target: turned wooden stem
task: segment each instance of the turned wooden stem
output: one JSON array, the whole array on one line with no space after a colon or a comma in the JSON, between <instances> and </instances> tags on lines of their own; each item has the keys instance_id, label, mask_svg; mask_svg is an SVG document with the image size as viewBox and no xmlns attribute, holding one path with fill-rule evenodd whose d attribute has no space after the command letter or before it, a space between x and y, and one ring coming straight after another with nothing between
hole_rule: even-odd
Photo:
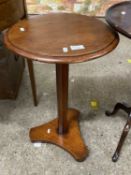
<instances>
[{"instance_id":1,"label":"turned wooden stem","mask_svg":"<svg viewBox=\"0 0 131 175\"><path fill-rule=\"evenodd\" d=\"M58 108L57 106L58 118L58 132L59 134L63 134L67 132L68 130L67 114L68 104L68 79L69 65L67 64L56 64L56 78L57 94L57 104Z\"/></svg>"}]
</instances>

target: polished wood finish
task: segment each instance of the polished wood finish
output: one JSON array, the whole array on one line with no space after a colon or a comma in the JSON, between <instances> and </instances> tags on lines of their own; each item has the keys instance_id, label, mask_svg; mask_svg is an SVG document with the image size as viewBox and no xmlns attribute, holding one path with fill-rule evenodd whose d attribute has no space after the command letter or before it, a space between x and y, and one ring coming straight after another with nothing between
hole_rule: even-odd
<instances>
[{"instance_id":1,"label":"polished wood finish","mask_svg":"<svg viewBox=\"0 0 131 175\"><path fill-rule=\"evenodd\" d=\"M101 56L108 53L115 48L118 43L118 37L116 33L112 30L105 24L99 20L93 17L89 17L82 15L74 14L59 13L55 14L41 15L20 21L9 30L7 35L5 35L5 42L8 48L17 53L21 55L31 59L49 63L76 63L90 60ZM83 45L86 49L73 50L69 49L71 45ZM64 47L68 47L68 52L63 52ZM25 29L25 31L21 33L20 29L21 27Z\"/></svg>"},{"instance_id":2,"label":"polished wood finish","mask_svg":"<svg viewBox=\"0 0 131 175\"><path fill-rule=\"evenodd\" d=\"M24 66L23 60L22 59L21 68L20 67L20 63L22 58L19 58L17 64L15 61L12 67L12 72L9 73L10 65L12 65L12 61L18 56L4 49L2 50L1 51L0 49L1 53L5 52L4 55L6 54L6 56L4 59L8 60L9 59L6 57L11 57L10 64L7 64L5 68L4 64L1 64L1 70L0 83L1 81L0 90L0 98L4 99L11 98L15 99L17 95L20 84ZM1 31L9 27L14 24L21 19L27 18L28 17L27 14L26 1L24 0L0 0L0 31ZM35 81L34 73L33 68L32 62L30 59L30 65L28 62L28 66L29 72L32 88L34 103L35 106L37 106L36 88ZM19 79L19 83L13 83L17 81L18 81ZM19 74L21 71L21 77ZM13 74L12 78L11 75L11 74ZM0 55L1 57L2 55L0 53ZM5 74L2 73L5 72ZM6 53L8 52L9 54ZM16 67L13 66L15 66L16 64ZM15 74L13 73L16 72ZM0 61L1 63L1 59Z\"/></svg>"},{"instance_id":3,"label":"polished wood finish","mask_svg":"<svg viewBox=\"0 0 131 175\"><path fill-rule=\"evenodd\" d=\"M106 15L106 19L107 21L113 28L114 29L119 32L126 36L126 37L131 38L131 3L130 1L124 1L126 2L119 3L115 5L114 5L107 10ZM109 116L116 114L120 109L125 111L128 115L128 118L123 130L121 136L114 154L113 153L112 160L113 162L117 162L118 158L119 158L122 147L127 136L130 128L131 126L131 107L129 107L125 104L119 103L117 103L114 108L112 112L108 111L106 111L106 115Z\"/></svg>"},{"instance_id":4,"label":"polished wood finish","mask_svg":"<svg viewBox=\"0 0 131 175\"><path fill-rule=\"evenodd\" d=\"M86 158L88 154L88 150L81 137L78 125L78 118L79 112L73 109L69 109L68 104L68 85L69 63L74 63L86 61L96 58L108 53L116 47L119 41L119 36L104 23L100 21L95 18L82 15L74 14L58 13L56 14L51 14L36 16L19 22L10 29L5 35L5 42L8 48L19 54L24 56L32 60L36 60L49 63L54 63L56 64L57 106L57 112L58 118L48 123L31 129L30 132L30 138L32 142L47 142L55 144L70 152L77 161L82 161ZM83 49L71 50L71 45L75 46L82 45ZM24 31L20 31L20 27L24 29ZM67 52L63 51L65 47Z\"/></svg>"},{"instance_id":5,"label":"polished wood finish","mask_svg":"<svg viewBox=\"0 0 131 175\"><path fill-rule=\"evenodd\" d=\"M27 58L27 63L28 67L30 80L32 89L33 100L34 106L37 106L38 104L37 98L36 83L35 79L34 68L33 61L32 60L28 60ZM23 19L28 19L27 11L26 0L23 0L23 2L24 14Z\"/></svg>"},{"instance_id":6,"label":"polished wood finish","mask_svg":"<svg viewBox=\"0 0 131 175\"><path fill-rule=\"evenodd\" d=\"M69 124L69 128L68 132L62 135L60 134L58 134L58 120L57 118L48 123L42 125L31 129L30 132L30 137L32 142L46 142L55 144L59 146L69 152L77 161L81 161L85 160L88 154L88 150L83 141L80 134L78 122L79 111L78 111L74 109L68 109L67 114L67 119Z\"/></svg>"},{"instance_id":7,"label":"polished wood finish","mask_svg":"<svg viewBox=\"0 0 131 175\"><path fill-rule=\"evenodd\" d=\"M68 106L68 77L69 65L67 64L56 64L56 79L57 99L57 113L58 118L48 123L31 129L30 132L30 138L32 142L47 142L55 144L61 147L67 151L78 161L84 161L88 154L88 151L86 147L82 138L81 138L79 129L78 124L78 117L79 113L80 112L75 109L69 109ZM51 130L51 133L47 133L50 132Z\"/></svg>"},{"instance_id":8,"label":"polished wood finish","mask_svg":"<svg viewBox=\"0 0 131 175\"><path fill-rule=\"evenodd\" d=\"M33 62L31 60L27 59L27 62L29 71L29 75L31 83L32 91L33 98L34 106L37 106L38 102L37 104L37 100L36 87L35 79L34 75L35 77L34 72Z\"/></svg>"},{"instance_id":9,"label":"polished wood finish","mask_svg":"<svg viewBox=\"0 0 131 175\"><path fill-rule=\"evenodd\" d=\"M127 1L119 3L115 5L114 5L107 10L106 17L107 22L116 30L128 37L131 38L131 3L130 1Z\"/></svg>"},{"instance_id":10,"label":"polished wood finish","mask_svg":"<svg viewBox=\"0 0 131 175\"><path fill-rule=\"evenodd\" d=\"M117 162L119 158L121 151L123 145L130 129L131 125L131 107L129 107L125 104L119 103L117 103L114 108L112 112L108 111L106 111L106 115L109 116L115 115L119 110L123 110L128 114L128 118L126 123L124 127L119 141L116 149L114 155L113 153L112 160L113 162Z\"/></svg>"},{"instance_id":11,"label":"polished wood finish","mask_svg":"<svg viewBox=\"0 0 131 175\"><path fill-rule=\"evenodd\" d=\"M59 128L58 126L58 132L59 134L63 134L67 132L68 130L67 114L68 106L68 73L69 65L67 64L56 64L56 76L57 80L56 78L57 86L56 85L57 89L57 97L58 115L59 119L58 120L59 123L58 124Z\"/></svg>"}]
</instances>

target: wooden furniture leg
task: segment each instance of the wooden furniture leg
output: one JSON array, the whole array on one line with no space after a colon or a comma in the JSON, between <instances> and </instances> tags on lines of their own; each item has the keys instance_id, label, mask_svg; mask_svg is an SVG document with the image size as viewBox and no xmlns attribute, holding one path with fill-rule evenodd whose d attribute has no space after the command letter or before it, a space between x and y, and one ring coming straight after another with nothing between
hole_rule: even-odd
<instances>
[{"instance_id":1,"label":"wooden furniture leg","mask_svg":"<svg viewBox=\"0 0 131 175\"><path fill-rule=\"evenodd\" d=\"M59 146L70 153L77 161L82 161L87 157L88 153L87 148L84 143L83 139L81 137L78 122L79 111L75 109L69 109L68 106L68 64L56 64L56 72L57 92L57 102L58 106L57 110L58 114L58 118L55 119L50 122L47 123L37 127L31 129L30 132L30 138L32 142L46 142L54 144Z\"/></svg>"},{"instance_id":2,"label":"wooden furniture leg","mask_svg":"<svg viewBox=\"0 0 131 175\"><path fill-rule=\"evenodd\" d=\"M37 101L36 88L35 78L34 74L33 61L28 59L27 60L28 67L30 80L31 82L32 92L33 98L34 106L37 106Z\"/></svg>"},{"instance_id":3,"label":"wooden furniture leg","mask_svg":"<svg viewBox=\"0 0 131 175\"><path fill-rule=\"evenodd\" d=\"M109 116L116 114L120 109L124 110L128 115L128 118L123 130L119 141L115 152L113 156L112 157L112 161L115 162L118 160L122 147L127 136L131 126L131 107L127 107L126 105L121 103L117 103L114 108L112 112L106 111L106 115Z\"/></svg>"}]
</instances>

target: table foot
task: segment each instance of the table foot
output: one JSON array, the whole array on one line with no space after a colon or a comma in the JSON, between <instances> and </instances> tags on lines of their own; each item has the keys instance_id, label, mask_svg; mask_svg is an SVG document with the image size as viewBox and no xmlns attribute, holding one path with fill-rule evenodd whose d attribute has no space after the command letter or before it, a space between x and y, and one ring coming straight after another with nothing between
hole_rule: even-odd
<instances>
[{"instance_id":1,"label":"table foot","mask_svg":"<svg viewBox=\"0 0 131 175\"><path fill-rule=\"evenodd\" d=\"M131 107L128 107L127 104L123 103L117 103L114 108L113 111L109 112L111 111L107 111L104 113L108 116L115 115L120 109L123 110L128 114L131 112Z\"/></svg>"},{"instance_id":2,"label":"table foot","mask_svg":"<svg viewBox=\"0 0 131 175\"><path fill-rule=\"evenodd\" d=\"M131 126L131 107L129 107L124 103L117 103L114 108L112 112L108 111L106 111L106 115L109 116L116 114L119 110L123 110L128 114L128 118L123 130L120 138L116 149L114 155L112 156L112 160L113 162L117 162L119 158L122 147L127 136Z\"/></svg>"},{"instance_id":3,"label":"table foot","mask_svg":"<svg viewBox=\"0 0 131 175\"><path fill-rule=\"evenodd\" d=\"M58 120L57 118L47 123L37 127L33 128L31 128L30 132L30 136L31 142L45 142L54 144L61 147L62 148L67 151L78 161L84 161L85 159L88 155L88 150L82 138L81 138L79 126L78 121L79 111L78 111L74 109L69 109L67 114L67 118L69 125L68 132L64 134L58 134Z\"/></svg>"}]
</instances>

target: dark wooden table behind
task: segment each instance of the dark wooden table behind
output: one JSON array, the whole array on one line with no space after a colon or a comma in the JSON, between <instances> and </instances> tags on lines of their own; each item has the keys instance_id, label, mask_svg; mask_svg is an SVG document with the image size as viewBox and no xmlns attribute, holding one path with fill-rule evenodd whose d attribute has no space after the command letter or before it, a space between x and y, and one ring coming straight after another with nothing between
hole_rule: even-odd
<instances>
[{"instance_id":1,"label":"dark wooden table behind","mask_svg":"<svg viewBox=\"0 0 131 175\"><path fill-rule=\"evenodd\" d=\"M129 1L125 1L127 2L123 2L115 5L110 8L109 9L106 14L106 19L109 24L117 31L123 34L127 37L131 38L131 2Z\"/></svg>"},{"instance_id":2,"label":"dark wooden table behind","mask_svg":"<svg viewBox=\"0 0 131 175\"><path fill-rule=\"evenodd\" d=\"M131 38L131 2L129 1L124 1L126 2L119 3L111 7L107 10L106 17L107 22L113 27L113 29L121 33L126 36L126 37ZM114 108L113 111L106 111L106 114L109 116L116 114L120 109L124 110L128 115L128 118L123 130L121 136L114 154L112 157L112 161L116 162L118 159L124 142L128 134L129 130L131 126L131 107L127 106L126 103L117 103ZM128 82L128 79L127 80Z\"/></svg>"}]
</instances>

